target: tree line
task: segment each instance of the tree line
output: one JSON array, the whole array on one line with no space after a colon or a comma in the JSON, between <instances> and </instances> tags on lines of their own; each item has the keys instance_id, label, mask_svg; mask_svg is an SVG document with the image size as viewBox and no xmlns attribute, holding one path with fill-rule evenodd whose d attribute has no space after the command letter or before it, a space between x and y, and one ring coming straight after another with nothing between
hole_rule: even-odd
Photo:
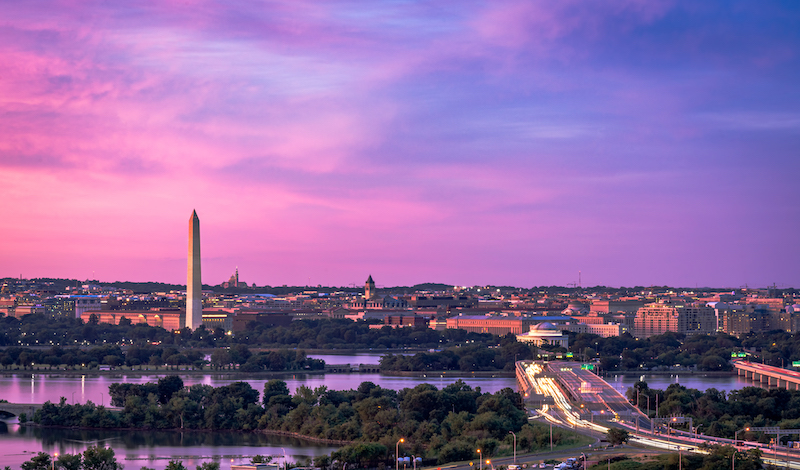
<instances>
[{"instance_id":1,"label":"tree line","mask_svg":"<svg viewBox=\"0 0 800 470\"><path fill-rule=\"evenodd\" d=\"M517 434L518 451L532 451L549 446L549 429L528 424L520 395L508 388L492 394L482 392L458 381L440 390L428 383L397 391L382 388L372 382L363 382L357 389L341 391L301 386L291 395L285 382L278 380L267 381L261 394L244 381L218 387L203 385L184 386L180 377L170 376L148 384L113 384L108 391L113 405L123 408L116 412L95 404L69 405L64 398L57 404L48 402L34 414L33 421L43 426L107 428L226 430L283 432L345 444L331 459L358 464L392 460L396 442L403 438L402 451L441 463L476 458L475 450L480 448L484 457L490 457L502 449L510 450L510 430ZM577 439L567 431L553 429L555 445Z\"/></svg>"},{"instance_id":2,"label":"tree line","mask_svg":"<svg viewBox=\"0 0 800 470\"><path fill-rule=\"evenodd\" d=\"M687 388L679 384L671 384L666 390L650 389L646 382L639 381L627 390L627 396L632 404L636 405L638 389L638 401L641 409L645 411L645 401L649 399L652 409L650 415L654 418L658 402L658 417L683 416L692 418L694 426L699 427L702 433L712 436L733 439L739 430L738 438L765 443L776 436L742 430L749 427L778 427L784 429L800 429L800 391L773 388L747 387L727 393L713 388L703 391ZM790 440L800 440L800 436L783 435L780 442L784 445Z\"/></svg>"},{"instance_id":3,"label":"tree line","mask_svg":"<svg viewBox=\"0 0 800 470\"><path fill-rule=\"evenodd\" d=\"M233 364L244 365L246 361L238 362L232 350L237 346L266 348L319 349L369 349L414 348L435 350L413 356L397 356L386 358L380 366L388 371L467 370L500 370L513 368L513 360L536 359L543 349L555 353L571 352L576 358L597 361L605 371L663 369L676 366L704 371L730 371L730 354L745 349L755 350L763 363L780 366L800 360L800 336L780 331L754 333L738 338L725 334L687 336L671 332L638 340L629 334L606 338L595 335L569 333L570 349L546 346L535 348L517 343L514 335L497 336L452 329L437 331L426 327L406 328L371 328L369 323L335 319L296 320L285 326L273 326L252 322L245 332L228 335L220 328L209 330L202 326L192 331L168 332L162 328L126 322L116 325L91 322L85 324L79 319L51 319L35 314L21 318L0 318L0 346L14 347L37 346L54 346L52 357L62 348L69 352L61 364L85 364L93 362L73 349L77 347L85 349L99 345L130 344L140 352L129 357L116 352L93 358L96 363L108 363L113 360L129 365L165 364L203 366L194 350L229 348ZM280 370L278 356L262 357L257 356L247 366L248 370ZM27 362L15 354L10 358L0 354L0 364L25 366ZM150 348L155 344L160 347L161 357ZM216 367L225 362L221 351ZM29 359L32 353L28 352L23 359ZM284 356L283 362L293 362ZM43 357L37 363L47 363ZM286 364L283 370L294 367Z\"/></svg>"},{"instance_id":4,"label":"tree line","mask_svg":"<svg viewBox=\"0 0 800 470\"><path fill-rule=\"evenodd\" d=\"M517 341L514 334L506 334L490 344L483 342L467 343L463 345L452 346L437 352L423 352L412 355L392 354L384 355L380 361L380 371L437 371L446 370L475 371L485 371L502 370L513 371L517 360L526 360L534 358L535 347Z\"/></svg>"},{"instance_id":5,"label":"tree line","mask_svg":"<svg viewBox=\"0 0 800 470\"><path fill-rule=\"evenodd\" d=\"M0 350L0 364L4 369L15 368L40 370L43 365L49 368L97 368L101 364L113 367L125 366L142 369L146 366L176 366L188 365L201 370L207 366L217 369L237 369L244 372L305 370L320 370L324 368L324 361L308 358L304 351L286 350L253 352L244 345L235 345L230 348L219 348L214 350L207 361L203 352L195 349L180 349L170 346L132 346L124 349L117 345L104 345L84 349L76 347L66 348L55 346L45 349L10 347Z\"/></svg>"},{"instance_id":6,"label":"tree line","mask_svg":"<svg viewBox=\"0 0 800 470\"><path fill-rule=\"evenodd\" d=\"M202 325L194 330L186 328L173 332L158 327L135 323L125 318L117 325L100 323L95 316L85 323L79 318L50 318L41 314L30 314L18 319L11 317L0 317L0 346L56 346L67 347L106 344L131 344L143 347L154 343L179 348L206 348L231 347L237 344L266 348L341 349L439 348L447 345L471 341L496 343L497 338L490 334L469 333L463 330L450 330L438 331L426 327L406 328L370 328L371 322L340 319L305 319L292 321L288 326L275 326L252 321L244 331L229 335L221 328L208 329Z\"/></svg>"}]
</instances>

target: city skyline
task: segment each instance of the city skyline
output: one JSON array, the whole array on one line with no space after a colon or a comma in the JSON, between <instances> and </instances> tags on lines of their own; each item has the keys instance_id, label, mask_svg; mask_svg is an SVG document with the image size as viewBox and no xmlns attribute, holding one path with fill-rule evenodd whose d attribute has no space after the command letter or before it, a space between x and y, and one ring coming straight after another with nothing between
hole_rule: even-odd
<instances>
[{"instance_id":1,"label":"city skyline","mask_svg":"<svg viewBox=\"0 0 800 470\"><path fill-rule=\"evenodd\" d=\"M203 281L210 286L226 281L238 265L244 283L262 285L361 285L370 273L382 286L437 282L460 285L564 286L580 281L585 286L669 285L679 287L800 287L800 207L797 203L800 132L800 7L787 3L669 2L462 2L432 5L420 2L275 2L261 4L199 1L182 4L162 3L69 5L35 1L0 5L0 188L1 276L186 283L186 215L194 209L203 220Z\"/></svg>"}]
</instances>

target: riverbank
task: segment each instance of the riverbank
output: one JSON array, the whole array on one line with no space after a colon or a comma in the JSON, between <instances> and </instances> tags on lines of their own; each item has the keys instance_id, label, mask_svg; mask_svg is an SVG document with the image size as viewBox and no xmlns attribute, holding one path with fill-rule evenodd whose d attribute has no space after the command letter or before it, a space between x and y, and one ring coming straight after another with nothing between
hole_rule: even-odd
<instances>
[{"instance_id":1,"label":"riverbank","mask_svg":"<svg viewBox=\"0 0 800 470\"><path fill-rule=\"evenodd\" d=\"M495 371L381 371L381 375L391 377L421 377L440 378L451 377L462 378L469 377L492 378L511 378L516 376L515 371L510 371L499 370Z\"/></svg>"},{"instance_id":2,"label":"riverbank","mask_svg":"<svg viewBox=\"0 0 800 470\"><path fill-rule=\"evenodd\" d=\"M356 441L336 440L303 435L299 433L279 430L261 429L257 429L249 431L241 430L199 429L185 428L163 429L139 428L103 428L79 426L45 426L29 421L24 423L18 423L19 426L23 427L45 429L57 429L77 431L127 432L142 432L189 433L205 434L216 433L243 434L262 434L266 435L287 437L313 443L330 445L335 446L343 446L355 443ZM118 408L106 407L105 409L114 412L119 412L123 408Z\"/></svg>"},{"instance_id":3,"label":"riverbank","mask_svg":"<svg viewBox=\"0 0 800 470\"><path fill-rule=\"evenodd\" d=\"M0 369L0 374L5 376L23 374L74 377L87 376L143 376L154 375L209 376L235 378L242 377L252 379L285 378L299 375L308 376L314 376L330 374L336 375L347 374L323 369L317 370L299 369L301 370L244 372L237 369L214 369L210 368L196 369L186 366L138 366L134 367L122 366L109 369L85 368L51 368L44 366L40 368L35 367ZM453 377L506 378L515 377L515 371L495 370L497 371L380 371L380 375L390 377L423 377L440 378ZM375 374L374 370L361 372L354 370L349 374Z\"/></svg>"},{"instance_id":4,"label":"riverbank","mask_svg":"<svg viewBox=\"0 0 800 470\"><path fill-rule=\"evenodd\" d=\"M708 377L723 377L736 376L737 374L736 370L726 371L707 371L685 370L668 370L646 371L639 369L635 369L633 370L607 371L602 373L600 377L612 377L621 375L658 376L685 376Z\"/></svg>"}]
</instances>

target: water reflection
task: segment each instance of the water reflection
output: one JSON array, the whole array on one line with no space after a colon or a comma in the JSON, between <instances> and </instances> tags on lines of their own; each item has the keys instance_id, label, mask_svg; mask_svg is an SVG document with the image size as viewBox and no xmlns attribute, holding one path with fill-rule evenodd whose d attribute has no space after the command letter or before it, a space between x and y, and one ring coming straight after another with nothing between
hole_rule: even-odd
<instances>
[{"instance_id":1,"label":"water reflection","mask_svg":"<svg viewBox=\"0 0 800 470\"><path fill-rule=\"evenodd\" d=\"M275 460L282 461L285 451L289 461L294 462L332 453L337 447L326 444L311 442L287 436L276 436L257 433L216 432L140 431L123 431L60 429L23 426L16 424L0 423L1 434L0 445L0 460L4 465L13 464L17 467L40 451L49 453L74 454L83 452L87 447L99 444L113 448L119 461L129 468L137 469L144 465L159 470L165 468L170 459L182 459L186 466L215 461L243 463L256 454L273 456Z\"/></svg>"},{"instance_id":2,"label":"water reflection","mask_svg":"<svg viewBox=\"0 0 800 470\"><path fill-rule=\"evenodd\" d=\"M335 449L334 446L315 443L287 436L276 436L257 433L219 432L135 431L113 431L60 429L19 426L18 435L38 439L44 447L55 447L61 443L70 442L83 446L88 446L113 442L114 447L123 447L127 449L136 449L146 447L201 447L205 448L222 447L281 447L295 449L304 448Z\"/></svg>"}]
</instances>

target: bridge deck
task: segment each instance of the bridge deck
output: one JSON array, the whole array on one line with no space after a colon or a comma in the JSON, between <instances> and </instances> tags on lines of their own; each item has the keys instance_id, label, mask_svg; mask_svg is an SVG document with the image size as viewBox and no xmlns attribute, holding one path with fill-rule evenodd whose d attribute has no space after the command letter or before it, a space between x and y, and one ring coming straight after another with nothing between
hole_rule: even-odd
<instances>
[{"instance_id":1,"label":"bridge deck","mask_svg":"<svg viewBox=\"0 0 800 470\"><path fill-rule=\"evenodd\" d=\"M734 366L737 371L738 375L762 384L769 386L782 387L791 390L800 390L800 372L761 364L744 361L734 361Z\"/></svg>"}]
</instances>

